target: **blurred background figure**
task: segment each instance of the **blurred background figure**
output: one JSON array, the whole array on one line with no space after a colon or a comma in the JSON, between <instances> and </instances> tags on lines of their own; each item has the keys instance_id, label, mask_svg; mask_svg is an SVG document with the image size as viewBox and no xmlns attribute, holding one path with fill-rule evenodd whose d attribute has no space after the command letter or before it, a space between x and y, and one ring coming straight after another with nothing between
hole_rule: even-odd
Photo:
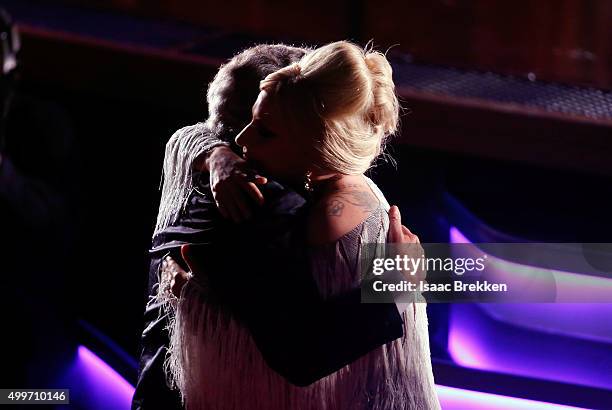
<instances>
[{"instance_id":1,"label":"blurred background figure","mask_svg":"<svg viewBox=\"0 0 612 410\"><path fill-rule=\"evenodd\" d=\"M67 345L65 324L71 323L70 305L65 287L70 270L68 257L74 222L70 210L70 198L76 177L72 155L73 141L69 125L63 111L54 104L21 94L18 89L20 40L19 33L8 13L0 8L0 228L1 244L0 251L1 265L2 311L7 319L2 339L2 345L10 372L2 372L2 386L34 387L48 383L47 377L57 372ZM49 368L49 374L39 373L40 365Z\"/></svg>"}]
</instances>

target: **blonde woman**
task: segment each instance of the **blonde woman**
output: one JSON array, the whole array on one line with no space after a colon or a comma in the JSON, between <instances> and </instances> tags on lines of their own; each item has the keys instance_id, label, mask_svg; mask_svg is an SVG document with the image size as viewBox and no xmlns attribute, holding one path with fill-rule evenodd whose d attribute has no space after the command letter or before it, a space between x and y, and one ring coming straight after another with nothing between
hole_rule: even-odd
<instances>
[{"instance_id":1,"label":"blonde woman","mask_svg":"<svg viewBox=\"0 0 612 410\"><path fill-rule=\"evenodd\" d=\"M236 138L248 162L260 172L297 189L303 185L310 196L305 234L312 272L320 294L325 298L359 287L360 277L359 262L363 243L385 243L389 233L388 203L374 184L363 175L382 151L386 138L397 130L399 110L389 63L383 54L365 50L348 42L335 42L308 53L299 62L270 74L261 82L259 95L252 111L252 120ZM188 281L182 291L170 346L171 370L188 409L439 409L430 360L425 303L411 303L401 313L404 323L404 336L372 351L334 373L306 387L297 387L289 383L266 365L246 329L230 317L220 318L219 308L203 301L198 282Z\"/></svg>"}]
</instances>

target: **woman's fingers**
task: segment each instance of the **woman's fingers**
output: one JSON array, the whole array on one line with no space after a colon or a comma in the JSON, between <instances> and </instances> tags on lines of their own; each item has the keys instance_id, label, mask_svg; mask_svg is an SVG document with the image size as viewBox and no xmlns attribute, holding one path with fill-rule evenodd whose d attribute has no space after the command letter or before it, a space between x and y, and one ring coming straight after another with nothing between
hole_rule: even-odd
<instances>
[{"instance_id":1,"label":"woman's fingers","mask_svg":"<svg viewBox=\"0 0 612 410\"><path fill-rule=\"evenodd\" d=\"M421 245L418 236L414 234L405 226L401 225L401 215L397 206L392 206L389 211L390 226L389 227L389 242L404 244L397 249L402 255L416 260L422 258L424 255L424 251ZM407 276L408 281L424 280L426 273L422 268L415 276Z\"/></svg>"},{"instance_id":2,"label":"woman's fingers","mask_svg":"<svg viewBox=\"0 0 612 410\"><path fill-rule=\"evenodd\" d=\"M177 297L179 297L182 288L189 278L189 274L173 259L168 255L162 262L162 276L166 278L169 282L170 291Z\"/></svg>"},{"instance_id":3,"label":"woman's fingers","mask_svg":"<svg viewBox=\"0 0 612 410\"><path fill-rule=\"evenodd\" d=\"M166 282L171 280L171 275L167 267L168 263L167 263L166 259L163 259L161 265L161 280L162 282Z\"/></svg>"},{"instance_id":4,"label":"woman's fingers","mask_svg":"<svg viewBox=\"0 0 612 410\"><path fill-rule=\"evenodd\" d=\"M414 234L405 226L401 224L401 214L398 207L394 205L390 207L389 214L390 223L389 230L389 242L394 243L420 243L418 236Z\"/></svg>"},{"instance_id":5,"label":"woman's fingers","mask_svg":"<svg viewBox=\"0 0 612 410\"><path fill-rule=\"evenodd\" d=\"M402 225L401 227L404 238L403 242L416 243L420 243L420 241L417 235L413 234L406 226Z\"/></svg>"},{"instance_id":6,"label":"woman's fingers","mask_svg":"<svg viewBox=\"0 0 612 410\"><path fill-rule=\"evenodd\" d=\"M403 237L401 221L401 215L398 207L394 205L390 207L389 212L389 219L390 223L389 228L389 243L399 243L403 242Z\"/></svg>"}]
</instances>

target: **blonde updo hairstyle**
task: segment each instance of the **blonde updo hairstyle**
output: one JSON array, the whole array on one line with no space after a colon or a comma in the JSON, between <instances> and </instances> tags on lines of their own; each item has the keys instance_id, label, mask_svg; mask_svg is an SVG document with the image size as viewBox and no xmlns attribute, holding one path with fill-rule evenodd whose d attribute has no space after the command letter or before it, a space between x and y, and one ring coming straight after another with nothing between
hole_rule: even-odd
<instances>
[{"instance_id":1,"label":"blonde updo hairstyle","mask_svg":"<svg viewBox=\"0 0 612 410\"><path fill-rule=\"evenodd\" d=\"M268 75L260 84L260 89L277 94L287 115L293 117L302 128L312 131L311 151L306 153L311 164L321 171L352 175L364 173L383 149L386 139L397 131L399 119L399 106L392 77L392 68L383 53L367 50L346 41L339 41L321 47L307 54L298 62ZM315 123L314 128L305 125Z\"/></svg>"}]
</instances>

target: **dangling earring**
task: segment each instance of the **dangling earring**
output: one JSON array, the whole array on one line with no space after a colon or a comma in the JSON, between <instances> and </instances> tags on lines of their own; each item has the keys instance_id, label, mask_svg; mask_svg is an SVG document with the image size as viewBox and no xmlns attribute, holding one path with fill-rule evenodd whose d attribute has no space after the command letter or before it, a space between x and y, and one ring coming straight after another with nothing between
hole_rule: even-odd
<instances>
[{"instance_id":1,"label":"dangling earring","mask_svg":"<svg viewBox=\"0 0 612 410\"><path fill-rule=\"evenodd\" d=\"M307 171L305 175L304 189L308 192L311 193L313 192L312 179L311 181L312 171Z\"/></svg>"}]
</instances>

